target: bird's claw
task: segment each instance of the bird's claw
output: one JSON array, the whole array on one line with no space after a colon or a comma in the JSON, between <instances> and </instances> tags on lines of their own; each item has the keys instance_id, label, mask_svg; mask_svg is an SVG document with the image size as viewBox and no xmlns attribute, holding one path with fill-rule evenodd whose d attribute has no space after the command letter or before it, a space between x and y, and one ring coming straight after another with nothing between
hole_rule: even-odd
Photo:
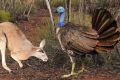
<instances>
[{"instance_id":1,"label":"bird's claw","mask_svg":"<svg viewBox=\"0 0 120 80\"><path fill-rule=\"evenodd\" d=\"M73 55L74 54L72 50L67 50L67 51L69 55Z\"/></svg>"},{"instance_id":2,"label":"bird's claw","mask_svg":"<svg viewBox=\"0 0 120 80\"><path fill-rule=\"evenodd\" d=\"M62 78L67 78L73 76L78 76L78 73L72 72L74 73L66 74L68 75L63 75Z\"/></svg>"},{"instance_id":3,"label":"bird's claw","mask_svg":"<svg viewBox=\"0 0 120 80\"><path fill-rule=\"evenodd\" d=\"M77 72L79 73L77 74L84 72L88 72L88 70L84 68L83 68Z\"/></svg>"},{"instance_id":4,"label":"bird's claw","mask_svg":"<svg viewBox=\"0 0 120 80\"><path fill-rule=\"evenodd\" d=\"M65 49L62 45L61 47L64 52L65 50Z\"/></svg>"}]
</instances>

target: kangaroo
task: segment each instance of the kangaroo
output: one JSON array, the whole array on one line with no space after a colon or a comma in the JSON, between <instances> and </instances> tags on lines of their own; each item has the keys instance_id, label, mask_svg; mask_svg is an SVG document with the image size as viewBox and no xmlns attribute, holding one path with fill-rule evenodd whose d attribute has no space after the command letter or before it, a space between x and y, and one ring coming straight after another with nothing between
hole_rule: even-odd
<instances>
[{"instance_id":1,"label":"kangaroo","mask_svg":"<svg viewBox=\"0 0 120 80\"><path fill-rule=\"evenodd\" d=\"M45 44L45 40L42 40L40 43L39 47L33 46L31 42L27 39L23 32L14 24L10 22L2 22L4 23L0 23L0 48L2 59L2 64L3 68L10 72L12 71L6 64L6 60L5 55L6 47L8 48L10 52L10 55L19 65L21 69L23 67L23 63L22 65L21 60L27 60L28 58L33 56L39 59L40 59L45 62L49 59L48 58L43 48L44 48Z\"/></svg>"}]
</instances>

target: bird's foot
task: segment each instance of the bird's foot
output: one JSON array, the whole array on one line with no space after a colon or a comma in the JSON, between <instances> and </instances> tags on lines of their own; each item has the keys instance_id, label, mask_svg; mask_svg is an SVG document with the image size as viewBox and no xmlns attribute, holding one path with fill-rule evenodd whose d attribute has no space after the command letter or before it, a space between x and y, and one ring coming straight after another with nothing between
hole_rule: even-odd
<instances>
[{"instance_id":1,"label":"bird's foot","mask_svg":"<svg viewBox=\"0 0 120 80\"><path fill-rule=\"evenodd\" d=\"M67 52L69 55L73 55L74 54L72 50L67 50Z\"/></svg>"},{"instance_id":2,"label":"bird's foot","mask_svg":"<svg viewBox=\"0 0 120 80\"><path fill-rule=\"evenodd\" d=\"M65 75L62 76L62 78L67 78L73 76L77 76L78 74L79 73L72 72L72 73Z\"/></svg>"},{"instance_id":3,"label":"bird's foot","mask_svg":"<svg viewBox=\"0 0 120 80\"><path fill-rule=\"evenodd\" d=\"M78 74L84 72L88 72L88 70L83 67L82 68L82 69L78 71Z\"/></svg>"}]
</instances>

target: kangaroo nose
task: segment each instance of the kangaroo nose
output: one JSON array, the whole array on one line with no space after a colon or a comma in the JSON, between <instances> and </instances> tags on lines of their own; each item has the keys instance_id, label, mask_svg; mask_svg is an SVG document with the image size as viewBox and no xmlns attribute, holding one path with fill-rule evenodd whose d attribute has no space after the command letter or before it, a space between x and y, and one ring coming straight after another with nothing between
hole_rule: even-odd
<instances>
[{"instance_id":1,"label":"kangaroo nose","mask_svg":"<svg viewBox=\"0 0 120 80\"><path fill-rule=\"evenodd\" d=\"M48 58L44 59L45 62L49 61L48 60Z\"/></svg>"}]
</instances>

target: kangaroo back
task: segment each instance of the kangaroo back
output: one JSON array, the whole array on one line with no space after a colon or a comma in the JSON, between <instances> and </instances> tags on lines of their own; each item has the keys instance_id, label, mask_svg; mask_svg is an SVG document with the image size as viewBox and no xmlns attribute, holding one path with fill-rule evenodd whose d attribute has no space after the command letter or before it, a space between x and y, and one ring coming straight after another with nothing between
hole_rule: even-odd
<instances>
[{"instance_id":1,"label":"kangaroo back","mask_svg":"<svg viewBox=\"0 0 120 80\"><path fill-rule=\"evenodd\" d=\"M28 51L29 50L33 47L32 43L28 40L24 34L19 28L19 27L12 23L8 22L2 22L4 23L0 23L0 31L1 31L5 34L8 44L7 42L7 47L11 50L9 51L13 51L14 52L24 50L22 51L27 50Z\"/></svg>"}]
</instances>

